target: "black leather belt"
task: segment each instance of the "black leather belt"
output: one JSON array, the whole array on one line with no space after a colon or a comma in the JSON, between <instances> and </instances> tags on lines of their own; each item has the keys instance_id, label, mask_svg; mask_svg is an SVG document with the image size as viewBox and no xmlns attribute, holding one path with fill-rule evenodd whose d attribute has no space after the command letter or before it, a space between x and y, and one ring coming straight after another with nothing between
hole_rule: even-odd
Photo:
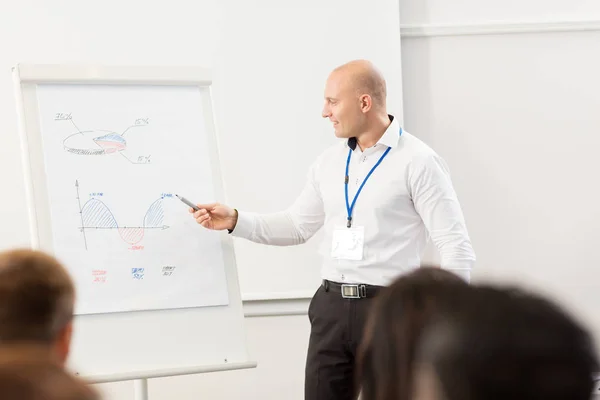
<instances>
[{"instance_id":1,"label":"black leather belt","mask_svg":"<svg viewBox=\"0 0 600 400\"><path fill-rule=\"evenodd\" d=\"M327 280L323 280L322 285L326 291L328 291L341 294L343 298L361 299L362 298L371 298L375 296L384 287L378 286L362 284L342 284L335 282Z\"/></svg>"}]
</instances>

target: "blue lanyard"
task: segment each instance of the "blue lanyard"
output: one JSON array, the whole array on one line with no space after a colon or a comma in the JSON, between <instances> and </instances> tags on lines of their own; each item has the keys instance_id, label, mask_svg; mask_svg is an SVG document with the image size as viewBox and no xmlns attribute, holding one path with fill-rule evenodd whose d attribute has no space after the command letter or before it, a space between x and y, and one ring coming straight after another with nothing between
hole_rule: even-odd
<instances>
[{"instance_id":1,"label":"blue lanyard","mask_svg":"<svg viewBox=\"0 0 600 400\"><path fill-rule=\"evenodd\" d=\"M391 149L389 146L383 154L372 168L363 181L356 193L353 200L351 205L349 204L348 193L349 171L349 167L351 156L353 152L352 148L349 149L346 166L345 175L345 196L347 212L347 227L351 228L352 214L356 201L366 182L371 175L378 166L387 155ZM402 133L402 129L400 129L400 136Z\"/></svg>"}]
</instances>

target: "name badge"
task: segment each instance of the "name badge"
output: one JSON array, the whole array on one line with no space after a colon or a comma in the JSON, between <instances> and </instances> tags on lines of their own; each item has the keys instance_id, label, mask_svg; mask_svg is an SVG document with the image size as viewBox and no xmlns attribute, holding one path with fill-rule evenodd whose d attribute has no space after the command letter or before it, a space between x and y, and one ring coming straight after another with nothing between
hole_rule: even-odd
<instances>
[{"instance_id":1,"label":"name badge","mask_svg":"<svg viewBox=\"0 0 600 400\"><path fill-rule=\"evenodd\" d=\"M364 240L364 227L360 226L349 228L345 226L335 228L333 234L331 257L335 259L356 260L363 260Z\"/></svg>"}]
</instances>

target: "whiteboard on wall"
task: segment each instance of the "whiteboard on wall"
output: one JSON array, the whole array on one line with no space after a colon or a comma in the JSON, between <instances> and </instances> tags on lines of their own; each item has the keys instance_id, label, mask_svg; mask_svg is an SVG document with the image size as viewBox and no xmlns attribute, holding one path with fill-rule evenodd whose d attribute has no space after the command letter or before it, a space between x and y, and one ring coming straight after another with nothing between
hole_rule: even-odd
<instances>
[{"instance_id":1,"label":"whiteboard on wall","mask_svg":"<svg viewBox=\"0 0 600 400\"><path fill-rule=\"evenodd\" d=\"M188 212L188 207L177 199L176 193L197 202L223 201L223 190L212 104L210 71L199 68L68 66L20 65L13 70L18 105L33 246L53 254L66 266L75 282L77 291L75 329L71 365L75 372L92 379L113 374L147 377L154 371L193 369L200 371L252 367L247 357L242 306L233 247L228 235L200 228Z\"/></svg>"}]
</instances>

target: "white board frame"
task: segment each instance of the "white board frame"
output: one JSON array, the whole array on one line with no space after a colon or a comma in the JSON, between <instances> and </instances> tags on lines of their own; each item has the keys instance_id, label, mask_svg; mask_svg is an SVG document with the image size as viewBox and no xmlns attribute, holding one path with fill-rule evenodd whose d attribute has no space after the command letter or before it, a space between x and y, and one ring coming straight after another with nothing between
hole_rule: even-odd
<instances>
[{"instance_id":1,"label":"white board frame","mask_svg":"<svg viewBox=\"0 0 600 400\"><path fill-rule=\"evenodd\" d=\"M245 334L243 309L232 239L226 234L222 234L222 243L229 301L227 306L128 312L108 314L77 315L69 366L75 373L92 382L109 382L248 368L254 368L258 364L248 358ZM198 67L67 65L40 65L20 64L13 67L13 78L21 141L32 248L53 253L51 219L45 173L41 127L39 119L36 88L38 84L149 85L197 86L207 90L202 90L204 116L211 159L215 196L220 201L225 200L211 90L212 80L210 70Z\"/></svg>"}]
</instances>

